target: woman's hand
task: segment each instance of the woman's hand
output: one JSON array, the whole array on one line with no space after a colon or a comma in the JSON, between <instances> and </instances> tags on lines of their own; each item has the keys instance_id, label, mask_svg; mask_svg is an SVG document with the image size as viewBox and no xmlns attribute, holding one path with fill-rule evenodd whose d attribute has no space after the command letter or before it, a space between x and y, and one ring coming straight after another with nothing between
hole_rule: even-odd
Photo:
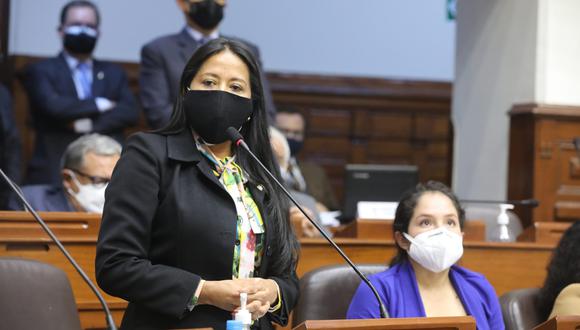
<instances>
[{"instance_id":1,"label":"woman's hand","mask_svg":"<svg viewBox=\"0 0 580 330\"><path fill-rule=\"evenodd\" d=\"M240 293L245 292L236 280L224 280L220 281L205 281L199 296L198 304L207 304L212 305L227 311L232 311L240 306Z\"/></svg>"},{"instance_id":2,"label":"woman's hand","mask_svg":"<svg viewBox=\"0 0 580 330\"><path fill-rule=\"evenodd\" d=\"M271 303L275 302L278 296L277 285L273 280L258 278L252 278L248 279L240 279L216 281L205 281L197 303L202 304L209 304L228 311L236 311L240 306L240 293L244 292L248 293L247 310L251 313L254 320L259 318L266 314L269 308Z\"/></svg>"}]
</instances>

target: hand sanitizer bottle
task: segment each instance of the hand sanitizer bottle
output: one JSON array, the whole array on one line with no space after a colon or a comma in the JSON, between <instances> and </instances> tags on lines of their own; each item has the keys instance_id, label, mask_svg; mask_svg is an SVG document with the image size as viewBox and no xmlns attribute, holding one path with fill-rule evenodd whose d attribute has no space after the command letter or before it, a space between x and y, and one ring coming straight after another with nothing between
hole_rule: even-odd
<instances>
[{"instance_id":1,"label":"hand sanitizer bottle","mask_svg":"<svg viewBox=\"0 0 580 330\"><path fill-rule=\"evenodd\" d=\"M512 242L516 240L510 228L508 227L509 223L509 217L506 210L510 210L515 207L511 204L499 204L500 209L500 213L497 218L497 225L496 230L494 235L491 239L492 241L503 242Z\"/></svg>"},{"instance_id":2,"label":"hand sanitizer bottle","mask_svg":"<svg viewBox=\"0 0 580 330\"><path fill-rule=\"evenodd\" d=\"M251 317L251 313L246 309L247 301L247 293L244 292L240 294L240 309L235 313L234 320L239 321L241 321L243 330L249 330L251 326L252 321Z\"/></svg>"},{"instance_id":3,"label":"hand sanitizer bottle","mask_svg":"<svg viewBox=\"0 0 580 330\"><path fill-rule=\"evenodd\" d=\"M226 330L241 330L243 329L241 321L233 320L227 320L226 326Z\"/></svg>"}]
</instances>

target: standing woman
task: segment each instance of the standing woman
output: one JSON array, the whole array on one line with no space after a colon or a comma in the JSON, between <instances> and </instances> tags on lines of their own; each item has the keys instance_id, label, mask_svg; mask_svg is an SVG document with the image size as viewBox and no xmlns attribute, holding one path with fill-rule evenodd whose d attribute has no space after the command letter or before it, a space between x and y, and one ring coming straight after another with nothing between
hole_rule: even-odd
<instances>
[{"instance_id":1,"label":"standing woman","mask_svg":"<svg viewBox=\"0 0 580 330\"><path fill-rule=\"evenodd\" d=\"M430 181L425 184L420 184L403 195L397 208L393 225L394 236L397 246L397 254L386 271L369 276L386 306L390 317L423 317L472 315L475 320L478 330L503 330L504 326L499 301L492 286L483 275L468 270L455 264L463 254L462 235L465 219L464 212L457 198L449 188L440 182ZM347 313L347 319L379 318L379 305L367 285L361 283L352 300Z\"/></svg>"},{"instance_id":2,"label":"standing woman","mask_svg":"<svg viewBox=\"0 0 580 330\"><path fill-rule=\"evenodd\" d=\"M299 247L289 222L287 201L265 173L242 151L235 151L225 132L229 126L238 128L248 145L275 175L279 174L270 148L262 85L256 60L244 45L236 41L220 38L209 42L195 52L185 67L180 84L180 93L169 124L161 130L149 133L137 133L128 140L106 192L106 202L97 246L96 275L99 285L105 292L129 301L122 323L122 329L155 329L211 327L216 329L225 328L226 322L240 305L239 293L248 292L248 308L254 321L253 326L262 329L272 329L271 321L285 326L298 295L298 281L295 272Z\"/></svg>"}]
</instances>

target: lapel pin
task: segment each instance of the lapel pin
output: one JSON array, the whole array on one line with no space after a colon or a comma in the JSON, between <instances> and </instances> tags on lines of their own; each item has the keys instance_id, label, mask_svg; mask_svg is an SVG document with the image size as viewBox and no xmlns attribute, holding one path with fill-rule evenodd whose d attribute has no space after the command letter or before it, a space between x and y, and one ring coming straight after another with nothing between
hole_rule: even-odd
<instances>
[{"instance_id":1,"label":"lapel pin","mask_svg":"<svg viewBox=\"0 0 580 330\"><path fill-rule=\"evenodd\" d=\"M261 191L263 191L264 187L261 185L257 185L257 189Z\"/></svg>"},{"instance_id":2,"label":"lapel pin","mask_svg":"<svg viewBox=\"0 0 580 330\"><path fill-rule=\"evenodd\" d=\"M103 71L99 71L97 74L97 79L101 80L104 79L104 73Z\"/></svg>"}]
</instances>

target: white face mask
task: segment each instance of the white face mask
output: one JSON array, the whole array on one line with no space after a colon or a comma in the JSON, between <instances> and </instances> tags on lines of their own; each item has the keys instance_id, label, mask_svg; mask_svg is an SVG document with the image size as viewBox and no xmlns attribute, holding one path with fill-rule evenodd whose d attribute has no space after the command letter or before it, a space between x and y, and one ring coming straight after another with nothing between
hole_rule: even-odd
<instances>
[{"instance_id":1,"label":"white face mask","mask_svg":"<svg viewBox=\"0 0 580 330\"><path fill-rule=\"evenodd\" d=\"M411 258L425 268L433 272L438 273L447 269L457 262L461 257L463 253L462 236L452 232L443 227L419 234L413 238L408 233L403 233L404 237L408 239L411 243L408 253Z\"/></svg>"},{"instance_id":2,"label":"white face mask","mask_svg":"<svg viewBox=\"0 0 580 330\"><path fill-rule=\"evenodd\" d=\"M76 193L70 188L67 189L68 193L72 195L76 199L80 206L84 208L86 212L97 213L102 213L103 211L105 200L105 191L107 184L98 187L92 184L88 184L82 185L77 179L75 174L71 170L70 174L78 188L78 192Z\"/></svg>"}]
</instances>

